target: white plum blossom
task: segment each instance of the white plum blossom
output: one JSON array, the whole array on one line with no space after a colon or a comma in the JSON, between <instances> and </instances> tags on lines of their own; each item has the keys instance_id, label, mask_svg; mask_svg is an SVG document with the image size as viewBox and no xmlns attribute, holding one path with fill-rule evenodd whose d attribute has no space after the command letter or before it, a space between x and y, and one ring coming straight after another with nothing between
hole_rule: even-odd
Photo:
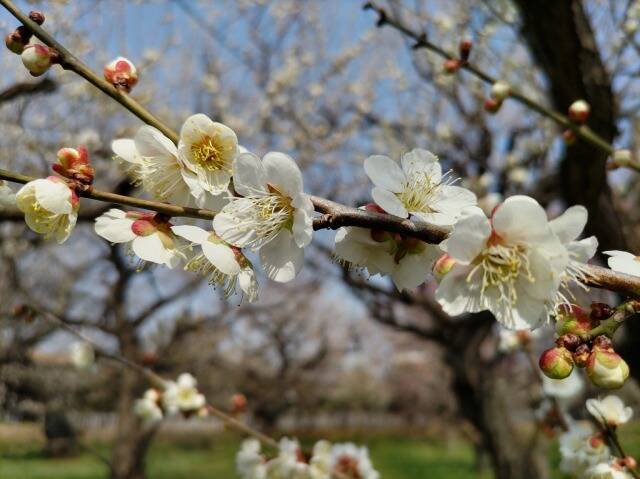
<instances>
[{"instance_id":1,"label":"white plum blossom","mask_svg":"<svg viewBox=\"0 0 640 479\"><path fill-rule=\"evenodd\" d=\"M368 449L363 446L358 446L352 443L344 443L340 444L334 444L331 449L330 471L333 473L341 473L348 477L363 479L379 479L380 475L373 467L369 455Z\"/></svg>"},{"instance_id":2,"label":"white plum blossom","mask_svg":"<svg viewBox=\"0 0 640 479\"><path fill-rule=\"evenodd\" d=\"M16 203L16 196L12 189L2 180L0 180L0 210L7 208L13 207Z\"/></svg>"},{"instance_id":3,"label":"white plum blossom","mask_svg":"<svg viewBox=\"0 0 640 479\"><path fill-rule=\"evenodd\" d=\"M261 452L261 445L259 441L252 438L244 440L236 456L236 471L240 479L266 479L266 461Z\"/></svg>"},{"instance_id":4,"label":"white plum blossom","mask_svg":"<svg viewBox=\"0 0 640 479\"><path fill-rule=\"evenodd\" d=\"M207 207L218 211L226 201L224 195L213 197L202 188L195 173L188 169L178 156L178 150L171 140L154 127L146 125L140 128L133 139L117 139L112 142L112 149L119 159L124 162L127 171L136 182L140 183L145 190L149 192L157 199L170 202L184 206L196 205L200 207Z\"/></svg>"},{"instance_id":5,"label":"white plum blossom","mask_svg":"<svg viewBox=\"0 0 640 479\"><path fill-rule=\"evenodd\" d=\"M411 215L429 223L446 226L454 224L460 213L466 207L477 205L476 197L472 192L462 187L452 185L453 182L447 174L443 175L441 167L437 157L429 151L421 149L415 149L401 156L401 164L384 155L374 155L367 158L364 164L365 171L375 186L372 190L372 196L375 202L388 213L405 218Z\"/></svg>"},{"instance_id":6,"label":"white plum blossom","mask_svg":"<svg viewBox=\"0 0 640 479\"><path fill-rule=\"evenodd\" d=\"M127 212L117 209L111 209L96 219L95 230L97 234L112 243L130 243L131 249L141 260L159 264L163 264L170 268L177 267L181 260L186 258L182 251L183 245L172 232L170 223L154 213Z\"/></svg>"},{"instance_id":7,"label":"white plum blossom","mask_svg":"<svg viewBox=\"0 0 640 479\"><path fill-rule=\"evenodd\" d=\"M585 472L585 479L630 479L632 478L631 474L627 472L619 465L614 462L610 463L601 463L588 468Z\"/></svg>"},{"instance_id":8,"label":"white plum blossom","mask_svg":"<svg viewBox=\"0 0 640 479\"><path fill-rule=\"evenodd\" d=\"M611 455L609 447L604 443L603 439L596 434L591 424L584 422L575 422L569 422L569 429L559 436L561 460L560 468L563 472L582 477L586 469L597 464L608 461Z\"/></svg>"},{"instance_id":9,"label":"white plum blossom","mask_svg":"<svg viewBox=\"0 0 640 479\"><path fill-rule=\"evenodd\" d=\"M236 289L237 284L250 303L258 298L258 285L253 268L249 260L244 256L239 248L230 245L225 242L214 233L195 226L187 225L179 225L171 228L174 233L192 243L201 247L202 253L195 256L185 265L185 269L196 272L208 277L211 284L217 284L222 287L226 297L230 296Z\"/></svg>"},{"instance_id":10,"label":"white plum blossom","mask_svg":"<svg viewBox=\"0 0 640 479\"><path fill-rule=\"evenodd\" d=\"M519 350L525 345L536 339L540 335L539 330L532 331L528 330L511 330L503 327L499 327L498 336L498 350L503 353L510 353Z\"/></svg>"},{"instance_id":11,"label":"white plum blossom","mask_svg":"<svg viewBox=\"0 0 640 479\"><path fill-rule=\"evenodd\" d=\"M603 253L611 257L607 261L610 268L615 271L635 276L640 276L640 257L628 252L616 250L604 251Z\"/></svg>"},{"instance_id":12,"label":"white plum blossom","mask_svg":"<svg viewBox=\"0 0 640 479\"><path fill-rule=\"evenodd\" d=\"M267 478L281 479L306 479L309 475L309 465L304 461L304 457L298 441L294 439L290 439L285 437L279 441L278 456L267 462L266 467Z\"/></svg>"},{"instance_id":13,"label":"white plum blossom","mask_svg":"<svg viewBox=\"0 0 640 479\"><path fill-rule=\"evenodd\" d=\"M89 367L94 363L95 357L95 353L93 347L88 343L84 341L75 342L71 345L70 354L71 363L78 369L85 369Z\"/></svg>"},{"instance_id":14,"label":"white plum blossom","mask_svg":"<svg viewBox=\"0 0 640 479\"><path fill-rule=\"evenodd\" d=\"M436 292L436 297L446 313L453 315L489 310L504 327L511 329L532 329L543 323L547 318L556 297L562 276L568 264L568 251L553 233L548 223L545 211L534 199L524 196L513 196L497 207L490 220L479 208L469 208L455 225L449 237L439 245L457 262L441 281Z\"/></svg>"},{"instance_id":15,"label":"white plum blossom","mask_svg":"<svg viewBox=\"0 0 640 479\"><path fill-rule=\"evenodd\" d=\"M215 233L228 243L241 248L246 247L259 250L262 265L268 277L278 282L287 282L292 280L300 270L303 264L303 250L311 241L313 229L312 224L313 206L308 196L304 194L302 174L293 159L283 153L271 152L266 154L262 160L250 153L241 153L233 164L234 189L241 196L230 198L230 202L214 217L213 224Z\"/></svg>"},{"instance_id":16,"label":"white plum blossom","mask_svg":"<svg viewBox=\"0 0 640 479\"><path fill-rule=\"evenodd\" d=\"M62 243L68 239L76 223L79 206L79 199L77 195L61 178L51 176L45 179L37 179L26 184L16 193L16 205L25 215L25 223L35 232L43 235L47 238L54 237L58 243Z\"/></svg>"},{"instance_id":17,"label":"white plum blossom","mask_svg":"<svg viewBox=\"0 0 640 479\"><path fill-rule=\"evenodd\" d=\"M134 412L145 424L150 425L163 419L163 413L160 404L161 399L160 394L156 389L148 389L142 398L136 400L134 407Z\"/></svg>"},{"instance_id":18,"label":"white plum blossom","mask_svg":"<svg viewBox=\"0 0 640 479\"><path fill-rule=\"evenodd\" d=\"M577 205L569 208L561 215L548 222L549 226L555 235L566 248L568 253L568 264L561 278L561 282L563 289L567 289L569 282L573 281L580 285L589 278L588 277L585 268L586 263L595 255L598 245L597 237L593 236L580 240L576 240L581 234L587 222L588 213L585 207ZM571 304L571 303L565 295L559 290L557 303Z\"/></svg>"},{"instance_id":19,"label":"white plum blossom","mask_svg":"<svg viewBox=\"0 0 640 479\"><path fill-rule=\"evenodd\" d=\"M612 427L627 423L633 415L633 411L631 407L625 406L624 402L616 395L609 395L601 399L597 399L591 398L586 401L586 407L590 414L599 422L604 425Z\"/></svg>"},{"instance_id":20,"label":"white plum blossom","mask_svg":"<svg viewBox=\"0 0 640 479\"><path fill-rule=\"evenodd\" d=\"M232 164L238 153L238 142L236 134L226 125L213 121L204 114L196 114L189 117L182 126L178 148L180 160L195 174L201 187L214 195L218 195L227 191L232 174Z\"/></svg>"},{"instance_id":21,"label":"white plum blossom","mask_svg":"<svg viewBox=\"0 0 640 479\"><path fill-rule=\"evenodd\" d=\"M206 401L204 395L200 394L197 389L197 381L190 373L184 373L179 376L175 382L171 381L167 382L162 398L163 407L171 414L175 414L178 412L188 413L195 412L205 406Z\"/></svg>"},{"instance_id":22,"label":"white plum blossom","mask_svg":"<svg viewBox=\"0 0 640 479\"><path fill-rule=\"evenodd\" d=\"M552 397L562 403L568 403L572 401L582 394L585 388L585 382L582 376L575 367L572 372L567 378L560 380L550 378L543 374L541 374L543 390L546 396Z\"/></svg>"},{"instance_id":23,"label":"white plum blossom","mask_svg":"<svg viewBox=\"0 0 640 479\"><path fill-rule=\"evenodd\" d=\"M410 289L424 283L430 273L433 263L441 253L437 247L413 238L406 238L390 234L357 227L343 227L338 230L335 237L335 246L334 253L340 260L352 265L366 268L370 275L381 274L388 274L392 279L398 290Z\"/></svg>"}]
</instances>

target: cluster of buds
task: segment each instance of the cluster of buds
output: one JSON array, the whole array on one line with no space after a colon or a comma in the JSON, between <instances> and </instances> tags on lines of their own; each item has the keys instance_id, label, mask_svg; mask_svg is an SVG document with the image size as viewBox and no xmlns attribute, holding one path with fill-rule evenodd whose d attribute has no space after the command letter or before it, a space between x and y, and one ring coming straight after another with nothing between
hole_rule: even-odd
<instances>
[{"instance_id":1,"label":"cluster of buds","mask_svg":"<svg viewBox=\"0 0 640 479\"><path fill-rule=\"evenodd\" d=\"M589 117L590 111L590 105L584 100L577 100L570 105L568 111L568 115L571 122L578 126L584 125ZM576 139L576 134L572 129L568 129L563 132L563 138L566 144L573 144Z\"/></svg>"},{"instance_id":2,"label":"cluster of buds","mask_svg":"<svg viewBox=\"0 0 640 479\"><path fill-rule=\"evenodd\" d=\"M490 93L490 97L485 102L484 107L487 112L492 113L496 113L501 107L504 100L510 95L511 91L511 87L506 81L499 80L492 84Z\"/></svg>"},{"instance_id":3,"label":"cluster of buds","mask_svg":"<svg viewBox=\"0 0 640 479\"><path fill-rule=\"evenodd\" d=\"M443 64L443 69L446 74L453 74L457 72L460 68L467 64L471 51L473 45L472 40L467 39L460 41L459 48L459 58L450 58L446 60Z\"/></svg>"},{"instance_id":4,"label":"cluster of buds","mask_svg":"<svg viewBox=\"0 0 640 479\"><path fill-rule=\"evenodd\" d=\"M5 43L8 49L14 53L20 55L24 65L32 76L40 76L46 72L52 65L60 62L60 55L56 50L40 43L34 42L32 33L26 26L20 26L5 37ZM29 13L29 18L38 25L42 25L46 19L41 12L33 11Z\"/></svg>"},{"instance_id":5,"label":"cluster of buds","mask_svg":"<svg viewBox=\"0 0 640 479\"><path fill-rule=\"evenodd\" d=\"M599 335L592 339L591 331L598 327L601 321L611 316L613 312L610 306L603 303L592 303L590 313L575 305L565 305L559 308L557 315L556 331L558 335L556 346L543 352L539 361L540 370L548 377L554 379L563 379L569 376L575 366L586 369L588 377L595 386L608 389L620 388L625 382L629 374L629 368L625 361L614 351L612 343L609 337L605 335Z\"/></svg>"},{"instance_id":6,"label":"cluster of buds","mask_svg":"<svg viewBox=\"0 0 640 479\"><path fill-rule=\"evenodd\" d=\"M104 66L104 78L115 87L125 92L129 93L138 81L137 69L131 61L123 57L119 57Z\"/></svg>"},{"instance_id":7,"label":"cluster of buds","mask_svg":"<svg viewBox=\"0 0 640 479\"><path fill-rule=\"evenodd\" d=\"M57 163L52 164L52 169L58 174L71 180L83 187L87 187L93 183L94 175L95 172L89 161L88 152L85 146L80 146L76 149L67 147L60 149L57 153Z\"/></svg>"}]
</instances>

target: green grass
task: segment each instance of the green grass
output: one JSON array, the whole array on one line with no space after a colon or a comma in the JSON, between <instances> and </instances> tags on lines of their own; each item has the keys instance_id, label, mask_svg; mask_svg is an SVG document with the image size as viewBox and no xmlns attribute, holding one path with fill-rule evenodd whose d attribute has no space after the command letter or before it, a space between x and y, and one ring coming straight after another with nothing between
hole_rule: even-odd
<instances>
[{"instance_id":1,"label":"green grass","mask_svg":"<svg viewBox=\"0 0 640 479\"><path fill-rule=\"evenodd\" d=\"M477 476L473 469L473 453L468 445L461 443L446 447L432 439L395 436L353 437L354 441L368 444L374 464L384 479L443 479L456 478L491 479L490 472ZM147 460L149 479L234 479L234 459L239 443L238 437L230 434L193 441L170 441L162 438L155 441ZM41 454L42 443L38 441L10 440L5 436L0 439L0 478L15 479L96 479L107 478L105 466L89 453L84 453L69 459L48 459ZM637 457L640 452L640 423L623 429L621 436L630 453ZM551 445L551 462L557 465L559 458L555 447ZM97 449L104 454L108 453L106 446L97 445ZM559 479L563 476L555 472L554 478Z\"/></svg>"}]
</instances>

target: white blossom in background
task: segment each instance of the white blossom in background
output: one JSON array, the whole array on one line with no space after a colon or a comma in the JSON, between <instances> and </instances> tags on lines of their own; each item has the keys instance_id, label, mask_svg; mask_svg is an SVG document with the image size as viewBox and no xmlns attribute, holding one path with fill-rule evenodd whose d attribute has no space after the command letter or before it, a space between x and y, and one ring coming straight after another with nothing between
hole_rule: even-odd
<instances>
[{"instance_id":1,"label":"white blossom in background","mask_svg":"<svg viewBox=\"0 0 640 479\"><path fill-rule=\"evenodd\" d=\"M226 195L210 196L200 184L195 173L188 169L178 157L178 151L174 143L154 127L146 125L140 128L133 139L118 139L113 141L111 146L114 153L123 163L128 174L146 190L159 200L166 201L183 206L190 206L194 205L210 208L219 211L226 201Z\"/></svg>"},{"instance_id":2,"label":"white blossom in background","mask_svg":"<svg viewBox=\"0 0 640 479\"><path fill-rule=\"evenodd\" d=\"M510 330L503 327L499 326L498 337L498 350L503 353L510 353L520 349L525 345L533 341L540 336L540 331L536 330L532 331L528 330Z\"/></svg>"},{"instance_id":3,"label":"white blossom in background","mask_svg":"<svg viewBox=\"0 0 640 479\"><path fill-rule=\"evenodd\" d=\"M89 367L94 364L95 358L95 353L93 347L88 343L83 341L79 341L72 344L70 350L70 358L72 363L76 368L81 369L85 369Z\"/></svg>"},{"instance_id":4,"label":"white blossom in background","mask_svg":"<svg viewBox=\"0 0 640 479\"><path fill-rule=\"evenodd\" d=\"M588 468L609 460L611 456L609 447L604 443L603 439L596 435L593 427L590 423L569 421L569 429L559 436L561 460L560 467L561 471L581 478Z\"/></svg>"},{"instance_id":5,"label":"white blossom in background","mask_svg":"<svg viewBox=\"0 0 640 479\"><path fill-rule=\"evenodd\" d=\"M134 412L145 424L150 425L163 419L163 413L160 404L161 399L160 394L156 389L148 389L142 398L136 400L134 407Z\"/></svg>"},{"instance_id":6,"label":"white blossom in background","mask_svg":"<svg viewBox=\"0 0 640 479\"><path fill-rule=\"evenodd\" d=\"M398 290L411 289L425 282L431 271L431 267L441 252L437 247L413 238L401 238L382 232L380 236L376 236L377 232L368 229L356 227L343 227L338 230L335 236L334 254L339 259L355 266L366 268L370 275L385 274L390 276Z\"/></svg>"},{"instance_id":7,"label":"white blossom in background","mask_svg":"<svg viewBox=\"0 0 640 479\"><path fill-rule=\"evenodd\" d=\"M279 442L278 456L267 462L266 467L267 478L281 479L304 479L308 477L309 473L309 465L304 460L304 456L297 440L284 437Z\"/></svg>"},{"instance_id":8,"label":"white blossom in background","mask_svg":"<svg viewBox=\"0 0 640 479\"><path fill-rule=\"evenodd\" d=\"M609 266L612 270L626 274L637 276L640 276L640 257L628 252L616 250L604 251L603 253L610 256L607 261Z\"/></svg>"},{"instance_id":9,"label":"white blossom in background","mask_svg":"<svg viewBox=\"0 0 640 479\"><path fill-rule=\"evenodd\" d=\"M587 222L588 213L585 207L577 205L569 208L561 215L549 222L550 228L560 241L566 247L568 254L568 264L561 278L561 282L563 289L567 289L570 282L575 282L581 284L588 279L585 267L588 261L595 255L598 245L597 237L593 236L580 240L576 240L581 234ZM557 301L558 304L570 304L571 302L565 295L564 291L559 291Z\"/></svg>"},{"instance_id":10,"label":"white blossom in background","mask_svg":"<svg viewBox=\"0 0 640 479\"><path fill-rule=\"evenodd\" d=\"M454 315L490 310L499 322L508 329L533 329L546 320L556 297L562 276L568 264L568 254L566 249L552 232L544 209L532 198L524 196L514 196L506 199L495 211L490 221L479 208L468 208L454 227L448 238L439 245L457 262L441 281L435 296L447 314Z\"/></svg>"},{"instance_id":11,"label":"white blossom in background","mask_svg":"<svg viewBox=\"0 0 640 479\"><path fill-rule=\"evenodd\" d=\"M196 176L201 187L215 196L227 192L232 173L233 162L238 154L238 141L235 132L225 125L212 120L203 114L196 114L188 117L181 129L178 150L180 159Z\"/></svg>"},{"instance_id":12,"label":"white blossom in background","mask_svg":"<svg viewBox=\"0 0 640 479\"><path fill-rule=\"evenodd\" d=\"M205 405L206 401L204 395L200 394L197 389L197 381L190 373L184 373L179 376L175 382L171 381L167 382L162 398L163 407L171 414L175 414L178 412L188 413L197 411Z\"/></svg>"},{"instance_id":13,"label":"white blossom in background","mask_svg":"<svg viewBox=\"0 0 640 479\"><path fill-rule=\"evenodd\" d=\"M71 190L63 180L57 177L51 176L45 179L37 179L26 184L16 193L16 205L25 215L25 222L34 232L45 235L46 239L54 237L58 243L62 243L68 239L76 223L79 206L79 199L75 192Z\"/></svg>"},{"instance_id":14,"label":"white blossom in background","mask_svg":"<svg viewBox=\"0 0 640 479\"><path fill-rule=\"evenodd\" d=\"M259 250L262 265L268 277L274 281L283 282L291 281L300 270L303 264L303 250L311 241L313 229L312 224L313 206L308 196L304 194L302 174L293 159L283 153L269 152L262 160L250 153L241 153L233 164L234 188L241 197L234 197L213 220L214 231L225 241L240 248L247 247Z\"/></svg>"},{"instance_id":15,"label":"white blossom in background","mask_svg":"<svg viewBox=\"0 0 640 479\"><path fill-rule=\"evenodd\" d=\"M16 196L12 189L2 180L0 180L0 210L13 207L16 205Z\"/></svg>"},{"instance_id":16,"label":"white blossom in background","mask_svg":"<svg viewBox=\"0 0 640 479\"><path fill-rule=\"evenodd\" d=\"M585 479L632 479L633 476L627 472L619 465L614 462L609 463L601 463L589 468L585 471Z\"/></svg>"},{"instance_id":17,"label":"white blossom in background","mask_svg":"<svg viewBox=\"0 0 640 479\"><path fill-rule=\"evenodd\" d=\"M341 473L349 477L361 479L379 479L380 475L373 467L369 455L368 449L363 446L358 446L352 443L343 443L341 444L334 444L331 449L331 454L330 469L332 473Z\"/></svg>"},{"instance_id":18,"label":"white blossom in background","mask_svg":"<svg viewBox=\"0 0 640 479\"><path fill-rule=\"evenodd\" d=\"M236 471L240 479L266 479L266 461L261 452L261 445L259 441L252 438L243 440L240 449L237 454L235 462L236 466Z\"/></svg>"},{"instance_id":19,"label":"white blossom in background","mask_svg":"<svg viewBox=\"0 0 640 479\"><path fill-rule=\"evenodd\" d=\"M184 246L171 230L171 224L166 221L160 221L154 213L127 212L117 209L111 209L96 219L94 229L97 234L112 243L130 243L130 248L141 260L159 264L163 264L170 268L177 267L186 257L182 251Z\"/></svg>"},{"instance_id":20,"label":"white blossom in background","mask_svg":"<svg viewBox=\"0 0 640 479\"><path fill-rule=\"evenodd\" d=\"M209 283L219 285L223 290L226 297L234 293L237 285L250 303L258 298L258 285L253 267L247 258L242 254L241 250L226 243L214 233L195 226L187 225L179 225L171 228L174 233L192 243L201 247L202 253L191 258L185 266L185 269L196 272L209 278Z\"/></svg>"},{"instance_id":21,"label":"white blossom in background","mask_svg":"<svg viewBox=\"0 0 640 479\"><path fill-rule=\"evenodd\" d=\"M555 399L564 404L571 402L580 396L585 391L585 381L577 368L576 367L567 378L560 380L550 378L543 374L541 374L543 390L546 396L555 398Z\"/></svg>"},{"instance_id":22,"label":"white blossom in background","mask_svg":"<svg viewBox=\"0 0 640 479\"><path fill-rule=\"evenodd\" d=\"M462 187L452 185L453 181L448 174L443 175L441 167L437 157L427 150L415 149L401 156L401 164L383 155L369 156L364 163L364 170L375 186L372 190L372 196L375 202L388 213L404 218L411 215L430 223L440 225L453 225L459 216L461 210L477 203L475 195L470 191Z\"/></svg>"},{"instance_id":23,"label":"white blossom in background","mask_svg":"<svg viewBox=\"0 0 640 479\"><path fill-rule=\"evenodd\" d=\"M597 399L591 398L586 401L586 407L590 414L599 422L604 425L615 427L628 422L633 415L633 411L631 407L625 406L624 402L616 395L609 395L601 399Z\"/></svg>"}]
</instances>

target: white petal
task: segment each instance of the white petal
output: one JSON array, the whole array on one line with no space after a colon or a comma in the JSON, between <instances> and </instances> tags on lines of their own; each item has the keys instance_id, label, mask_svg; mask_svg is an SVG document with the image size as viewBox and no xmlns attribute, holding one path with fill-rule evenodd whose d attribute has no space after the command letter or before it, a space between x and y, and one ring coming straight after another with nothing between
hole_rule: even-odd
<instances>
[{"instance_id":1,"label":"white petal","mask_svg":"<svg viewBox=\"0 0 640 479\"><path fill-rule=\"evenodd\" d=\"M585 263L593 257L597 251L598 241L595 236L592 236L579 241L573 241L568 244L567 248L571 255L571 259L578 262Z\"/></svg>"},{"instance_id":2,"label":"white petal","mask_svg":"<svg viewBox=\"0 0 640 479\"><path fill-rule=\"evenodd\" d=\"M303 266L304 259L303 252L304 250L296 245L292 235L288 231L284 230L271 241L260 249L260 255L263 268L268 277L277 282L288 282L294 279Z\"/></svg>"},{"instance_id":3,"label":"white petal","mask_svg":"<svg viewBox=\"0 0 640 479\"><path fill-rule=\"evenodd\" d=\"M229 172L220 170L210 170L198 169L197 174L199 181L205 190L215 195L220 194L228 190L231 175Z\"/></svg>"},{"instance_id":4,"label":"white petal","mask_svg":"<svg viewBox=\"0 0 640 479\"><path fill-rule=\"evenodd\" d=\"M376 187L396 193L402 192L406 178L399 164L395 161L383 155L371 155L364 162L364 166L365 172Z\"/></svg>"},{"instance_id":5,"label":"white petal","mask_svg":"<svg viewBox=\"0 0 640 479\"><path fill-rule=\"evenodd\" d=\"M568 243L578 238L582 232L587 222L588 213L585 207L578 205L569 208L561 215L554 219L549 221L549 225L554 233L560 240L564 244Z\"/></svg>"},{"instance_id":6,"label":"white petal","mask_svg":"<svg viewBox=\"0 0 640 479\"><path fill-rule=\"evenodd\" d=\"M460 265L456 265L441 281L436 291L435 296L444 311L449 315L456 316L466 313L478 312L486 309L480 301L480 287L475 283L465 281L470 270L470 266Z\"/></svg>"},{"instance_id":7,"label":"white petal","mask_svg":"<svg viewBox=\"0 0 640 479\"><path fill-rule=\"evenodd\" d=\"M523 283L528 295L541 301L550 300L556 293L558 285L558 279L555 274L549 258L534 248L529 255L529 264L531 273L535 281L531 282L524 280L521 282Z\"/></svg>"},{"instance_id":8,"label":"white petal","mask_svg":"<svg viewBox=\"0 0 640 479\"><path fill-rule=\"evenodd\" d=\"M615 271L636 276L640 276L640 261L637 257L630 253L622 251L610 250L603 253L611 256L607 261L610 268Z\"/></svg>"},{"instance_id":9,"label":"white petal","mask_svg":"<svg viewBox=\"0 0 640 479\"><path fill-rule=\"evenodd\" d=\"M464 214L455 224L449 237L440 244L441 249L447 253L459 262L466 263L470 262L477 257L484 247L491 233L491 227L488 218L477 208L470 208L470 214Z\"/></svg>"},{"instance_id":10,"label":"white petal","mask_svg":"<svg viewBox=\"0 0 640 479\"><path fill-rule=\"evenodd\" d=\"M516 330L529 329L534 329L542 325L546 319L545 312L545 306L544 302L534 298L529 297L524 291L519 291L519 295L515 307L512 311L512 315L508 318L504 316L500 317L496 316L499 322L508 329Z\"/></svg>"},{"instance_id":11,"label":"white petal","mask_svg":"<svg viewBox=\"0 0 640 479\"><path fill-rule=\"evenodd\" d=\"M177 156L177 150L175 144L157 129L148 125L143 125L138 131L135 137L135 145L139 154L145 157L154 157L173 158Z\"/></svg>"},{"instance_id":12,"label":"white petal","mask_svg":"<svg viewBox=\"0 0 640 479\"><path fill-rule=\"evenodd\" d=\"M433 263L437 256L439 249L433 246L426 246L425 251L421 254L407 254L399 263L393 272L392 278L398 290L412 289L425 282L430 273Z\"/></svg>"},{"instance_id":13,"label":"white petal","mask_svg":"<svg viewBox=\"0 0 640 479\"><path fill-rule=\"evenodd\" d=\"M178 225L176 226L172 226L171 229L175 234L193 243L198 244L203 244L208 242L209 237L210 233L203 229L199 227L191 225Z\"/></svg>"},{"instance_id":14,"label":"white petal","mask_svg":"<svg viewBox=\"0 0 640 479\"><path fill-rule=\"evenodd\" d=\"M243 196L249 196L255 193L256 190L261 191L266 191L267 178L265 170L260 159L255 155L251 153L242 153L233 161L233 176L234 188L236 192Z\"/></svg>"},{"instance_id":15,"label":"white petal","mask_svg":"<svg viewBox=\"0 0 640 479\"><path fill-rule=\"evenodd\" d=\"M379 187L374 187L371 192L374 202L389 214L391 214L403 218L407 218L409 214L403 204L393 192Z\"/></svg>"},{"instance_id":16,"label":"white petal","mask_svg":"<svg viewBox=\"0 0 640 479\"><path fill-rule=\"evenodd\" d=\"M242 269L238 275L238 283L241 289L249 302L253 302L258 299L259 287L258 283L256 279L255 273L251 267L247 267Z\"/></svg>"},{"instance_id":17,"label":"white petal","mask_svg":"<svg viewBox=\"0 0 640 479\"><path fill-rule=\"evenodd\" d=\"M463 209L477 205L477 198L473 192L465 188L457 186L450 186L444 185L440 187L431 207L437 211L440 215L436 214L434 220L440 225L444 226L453 225L461 213ZM430 219L424 218L425 222Z\"/></svg>"},{"instance_id":18,"label":"white petal","mask_svg":"<svg viewBox=\"0 0 640 479\"><path fill-rule=\"evenodd\" d=\"M403 171L407 177L414 175L426 175L431 179L432 183L440 183L442 176L441 166L438 160L437 156L427 150L416 148L402 156L401 161Z\"/></svg>"},{"instance_id":19,"label":"white petal","mask_svg":"<svg viewBox=\"0 0 640 479\"><path fill-rule=\"evenodd\" d=\"M295 210L294 214L293 233L294 239L297 245L302 248L308 246L312 239L313 229L313 219L311 213L313 210L313 205L306 195L301 195L304 199L298 201L307 203L305 207L299 207Z\"/></svg>"},{"instance_id":20,"label":"white petal","mask_svg":"<svg viewBox=\"0 0 640 479\"><path fill-rule=\"evenodd\" d=\"M180 137L182 141L185 141L190 144L199 141L202 137L202 136L215 131L215 126L213 121L204 114L200 113L191 116L186 119L180 131Z\"/></svg>"},{"instance_id":21,"label":"white petal","mask_svg":"<svg viewBox=\"0 0 640 479\"><path fill-rule=\"evenodd\" d=\"M112 141L111 146L113 152L121 159L130 163L137 164L141 164L142 160L135 146L135 141L132 139L119 139Z\"/></svg>"},{"instance_id":22,"label":"white petal","mask_svg":"<svg viewBox=\"0 0 640 479\"><path fill-rule=\"evenodd\" d=\"M240 271L240 267L233 251L229 246L221 243L206 242L202 244L202 250L206 258L220 271L225 274L236 276Z\"/></svg>"},{"instance_id":23,"label":"white petal","mask_svg":"<svg viewBox=\"0 0 640 479\"><path fill-rule=\"evenodd\" d=\"M132 249L135 254L143 260L159 264L171 265L172 259L172 255L165 247L157 234L153 234L146 236L137 236L132 243Z\"/></svg>"},{"instance_id":24,"label":"white petal","mask_svg":"<svg viewBox=\"0 0 640 479\"><path fill-rule=\"evenodd\" d=\"M124 243L134 240L136 236L131 227L135 220L125 217L125 212L117 209L111 209L96 219L94 228L96 233L111 243Z\"/></svg>"},{"instance_id":25,"label":"white petal","mask_svg":"<svg viewBox=\"0 0 640 479\"><path fill-rule=\"evenodd\" d=\"M265 170L267 182L273 185L292 198L298 196L303 190L303 182L302 175L297 165L293 159L284 153L276 152L269 152L264 157L262 163Z\"/></svg>"},{"instance_id":26,"label":"white petal","mask_svg":"<svg viewBox=\"0 0 640 479\"><path fill-rule=\"evenodd\" d=\"M44 208L52 213L61 214L69 214L72 209L71 200L72 194L70 189L64 182L52 181L53 180L46 180L38 181L35 190L35 196L38 203Z\"/></svg>"},{"instance_id":27,"label":"white petal","mask_svg":"<svg viewBox=\"0 0 640 479\"><path fill-rule=\"evenodd\" d=\"M250 200L246 200L241 198L233 201L224 207L221 212L215 215L213 222L213 227L216 234L229 243L239 247L245 247L256 239L256 234L254 229L246 228L240 228L239 225L252 217L252 204Z\"/></svg>"},{"instance_id":28,"label":"white petal","mask_svg":"<svg viewBox=\"0 0 640 479\"><path fill-rule=\"evenodd\" d=\"M527 243L543 241L548 237L549 231L546 213L540 204L532 198L525 196L519 195L510 197L496 209L492 218L492 223L495 230L501 237L506 238L511 242L520 242Z\"/></svg>"}]
</instances>

